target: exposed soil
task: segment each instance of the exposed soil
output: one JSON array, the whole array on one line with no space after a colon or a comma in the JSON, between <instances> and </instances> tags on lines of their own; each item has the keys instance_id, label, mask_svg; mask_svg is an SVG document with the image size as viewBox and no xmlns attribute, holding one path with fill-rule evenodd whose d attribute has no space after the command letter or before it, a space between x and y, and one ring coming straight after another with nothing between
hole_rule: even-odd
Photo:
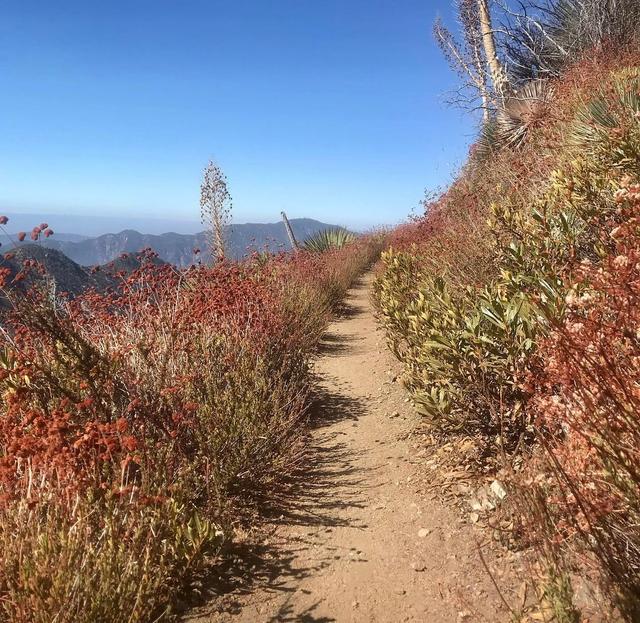
<instances>
[{"instance_id":1,"label":"exposed soil","mask_svg":"<svg viewBox=\"0 0 640 623\"><path fill-rule=\"evenodd\" d=\"M487 534L469 522L459 510L443 501L430 487L429 475L420 457L418 440L411 435L419 421L395 377L399 367L386 348L382 331L378 329L369 297L371 277L367 276L350 291L343 314L328 328L316 367L322 386L309 443L307 465L291 510L272 522L267 536L252 549L252 557L244 560L246 579L229 584L228 592L188 618L191 622L215 621L241 623L284 622L428 622L486 621L493 623L509 620L509 614L480 558L478 548L482 546L485 560L508 599L515 598L508 585L515 585L510 558L488 544Z\"/></svg>"}]
</instances>

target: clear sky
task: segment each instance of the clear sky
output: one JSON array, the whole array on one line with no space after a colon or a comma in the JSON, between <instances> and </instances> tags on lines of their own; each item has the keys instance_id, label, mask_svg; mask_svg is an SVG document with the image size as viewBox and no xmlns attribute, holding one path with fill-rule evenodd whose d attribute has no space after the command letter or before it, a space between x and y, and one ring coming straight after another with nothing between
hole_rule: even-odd
<instances>
[{"instance_id":1,"label":"clear sky","mask_svg":"<svg viewBox=\"0 0 640 623\"><path fill-rule=\"evenodd\" d=\"M201 170L211 157L226 171L234 201L234 221L277 221L282 208L292 217L304 216L353 227L396 222L406 217L427 188L445 184L464 159L473 131L473 121L444 105L442 96L455 82L431 37L431 24L438 13L450 20L450 0L39 0L22 0L0 4L0 211L33 212L197 220Z\"/></svg>"}]
</instances>

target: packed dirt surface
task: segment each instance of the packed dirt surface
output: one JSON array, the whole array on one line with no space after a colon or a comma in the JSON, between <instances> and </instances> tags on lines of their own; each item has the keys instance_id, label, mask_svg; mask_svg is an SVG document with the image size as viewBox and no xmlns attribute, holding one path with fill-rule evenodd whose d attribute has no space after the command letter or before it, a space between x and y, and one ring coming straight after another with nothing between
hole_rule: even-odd
<instances>
[{"instance_id":1,"label":"packed dirt surface","mask_svg":"<svg viewBox=\"0 0 640 623\"><path fill-rule=\"evenodd\" d=\"M321 391L313 419L306 470L292 511L275 520L247 569L248 581L236 582L223 597L217 598L187 619L191 622L221 621L238 623L287 622L413 622L440 623L509 621L509 614L481 560L478 548L483 547L484 557L500 586L508 564L489 543L485 532L470 524L457 509L440 501L430 487L428 473L418 455L419 445L410 434L419 422L395 376L399 369L385 345L383 332L378 329L370 299L371 276L366 276L351 291L342 314L328 329L315 370L321 380Z\"/></svg>"}]
</instances>

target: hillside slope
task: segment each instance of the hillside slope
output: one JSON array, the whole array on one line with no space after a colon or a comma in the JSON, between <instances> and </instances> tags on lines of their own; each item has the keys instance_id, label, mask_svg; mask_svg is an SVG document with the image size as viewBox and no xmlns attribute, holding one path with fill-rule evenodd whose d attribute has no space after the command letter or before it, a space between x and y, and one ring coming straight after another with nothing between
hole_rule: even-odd
<instances>
[{"instance_id":1,"label":"hillside slope","mask_svg":"<svg viewBox=\"0 0 640 623\"><path fill-rule=\"evenodd\" d=\"M16 285L23 290L42 278L37 267L25 269L25 262L33 261L43 268L45 277L54 281L56 292L75 296L90 288L101 290L117 285L123 276L129 274L141 266L143 262L158 265L165 263L157 258L142 258L137 254L130 254L122 256L107 264L92 270L75 262L59 250L39 244L23 244L13 251L0 256L0 269L8 270L8 283Z\"/></svg>"},{"instance_id":2,"label":"hillside slope","mask_svg":"<svg viewBox=\"0 0 640 623\"><path fill-rule=\"evenodd\" d=\"M428 204L422 218L395 231L373 290L391 348L404 365L403 381L433 434L432 451L446 451L452 471L474 476L478 485L494 476L505 485L504 504L476 505L476 517L494 527L499 519L509 528L500 538L532 549L539 560L534 576L543 618L576 623L585 619L584 595L602 592L609 598L598 611L603 620L640 621L640 406L640 343L638 339L640 288L640 56L633 50L597 51L545 86L549 97L528 103L530 116L511 120L520 141L508 141L500 133L485 131L458 178L445 194Z\"/></svg>"}]
</instances>

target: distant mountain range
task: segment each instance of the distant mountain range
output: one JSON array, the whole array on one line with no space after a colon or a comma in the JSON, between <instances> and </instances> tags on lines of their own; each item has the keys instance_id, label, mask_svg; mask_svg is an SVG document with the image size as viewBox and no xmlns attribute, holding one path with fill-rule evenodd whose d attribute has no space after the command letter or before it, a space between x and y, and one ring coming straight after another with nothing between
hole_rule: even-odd
<instances>
[{"instance_id":1,"label":"distant mountain range","mask_svg":"<svg viewBox=\"0 0 640 623\"><path fill-rule=\"evenodd\" d=\"M73 234L63 234L39 241L38 245L59 251L79 265L88 266L107 264L124 254L135 253L145 248L152 248L162 260L181 267L187 266L197 260L193 249L200 249L202 261L210 260L206 234L202 232L197 234L164 233L159 235L143 234L133 230L125 230L115 234L106 234L91 238ZM239 259L256 250L260 251L267 249L273 252L291 249L283 222L269 224L253 223L232 225L227 228L227 253L230 259ZM291 219L292 228L299 243L322 230L335 227L312 219Z\"/></svg>"}]
</instances>

